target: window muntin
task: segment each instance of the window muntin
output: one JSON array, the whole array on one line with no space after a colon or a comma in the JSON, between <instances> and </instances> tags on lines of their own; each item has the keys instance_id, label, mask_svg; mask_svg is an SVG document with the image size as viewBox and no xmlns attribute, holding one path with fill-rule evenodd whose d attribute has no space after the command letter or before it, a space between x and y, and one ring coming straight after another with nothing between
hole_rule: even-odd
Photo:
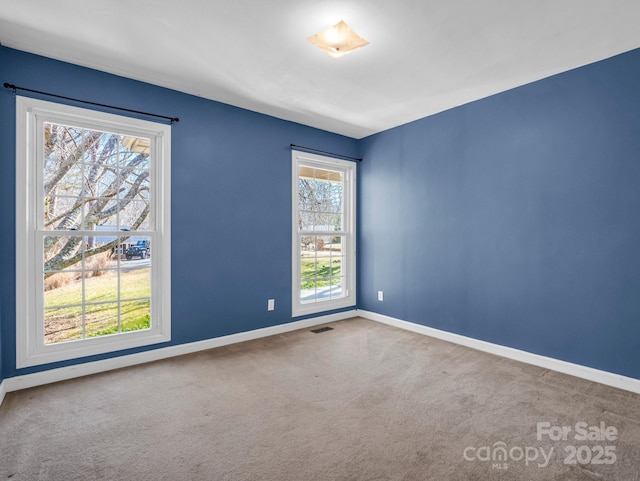
<instances>
[{"instance_id":1,"label":"window muntin","mask_svg":"<svg viewBox=\"0 0 640 481\"><path fill-rule=\"evenodd\" d=\"M294 187L293 208L294 255L293 264L293 316L355 305L355 274L354 223L355 201L354 197L355 175L355 163L294 151L293 156Z\"/></svg>"},{"instance_id":2,"label":"window muntin","mask_svg":"<svg viewBox=\"0 0 640 481\"><path fill-rule=\"evenodd\" d=\"M341 235L334 236L301 236L300 257L300 302L304 304L321 300L343 298L347 293L343 290L344 280L344 257L343 249L345 236Z\"/></svg>"},{"instance_id":3,"label":"window muntin","mask_svg":"<svg viewBox=\"0 0 640 481\"><path fill-rule=\"evenodd\" d=\"M37 242L43 239L44 343L49 344L150 328L151 282L152 260L130 268L129 256L121 253L131 252L138 241L150 246L150 238L139 235L154 228L149 201L153 191L150 172L150 148L137 148L132 146L150 145L150 139L135 137L51 122L43 122L42 178L43 207L38 216ZM70 231L89 235L64 235ZM145 249L140 251L142 257L147 258ZM131 289L143 284L145 289ZM125 230L130 236L119 236Z\"/></svg>"},{"instance_id":4,"label":"window muntin","mask_svg":"<svg viewBox=\"0 0 640 481\"><path fill-rule=\"evenodd\" d=\"M18 132L17 159L17 309L18 367L26 366L170 340L170 313L169 244L170 128L165 125L19 97L17 103Z\"/></svg>"}]
</instances>

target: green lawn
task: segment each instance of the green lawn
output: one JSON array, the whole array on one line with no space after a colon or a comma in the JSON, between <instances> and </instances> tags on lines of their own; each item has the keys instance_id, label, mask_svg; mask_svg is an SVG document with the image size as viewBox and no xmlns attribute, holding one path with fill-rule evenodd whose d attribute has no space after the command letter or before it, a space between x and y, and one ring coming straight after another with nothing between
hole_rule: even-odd
<instances>
[{"instance_id":1,"label":"green lawn","mask_svg":"<svg viewBox=\"0 0 640 481\"><path fill-rule=\"evenodd\" d=\"M328 286L331 284L331 277L338 277L341 275L342 257L328 257L308 258L302 257L301 264L301 289L307 289Z\"/></svg>"},{"instance_id":2,"label":"green lawn","mask_svg":"<svg viewBox=\"0 0 640 481\"><path fill-rule=\"evenodd\" d=\"M141 269L120 273L121 296L118 304L118 276L114 273L85 279L85 313L84 320L86 337L94 337L118 332L118 307L120 308L120 332L150 328L150 269ZM77 281L71 284L45 292L45 343L54 343L77 339L82 339L82 281Z\"/></svg>"}]
</instances>

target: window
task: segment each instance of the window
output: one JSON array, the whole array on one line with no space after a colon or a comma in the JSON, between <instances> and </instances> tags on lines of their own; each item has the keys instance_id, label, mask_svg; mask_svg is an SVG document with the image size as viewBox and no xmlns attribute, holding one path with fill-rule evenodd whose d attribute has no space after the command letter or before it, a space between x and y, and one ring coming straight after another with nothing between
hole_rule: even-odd
<instances>
[{"instance_id":1,"label":"window","mask_svg":"<svg viewBox=\"0 0 640 481\"><path fill-rule=\"evenodd\" d=\"M355 306L355 178L356 174L355 163L301 152L293 150L293 299L292 306L293 316L297 316L346 307Z\"/></svg>"},{"instance_id":2,"label":"window","mask_svg":"<svg viewBox=\"0 0 640 481\"><path fill-rule=\"evenodd\" d=\"M16 192L17 368L162 342L170 340L170 126L22 97L17 97L17 187Z\"/></svg>"}]
</instances>

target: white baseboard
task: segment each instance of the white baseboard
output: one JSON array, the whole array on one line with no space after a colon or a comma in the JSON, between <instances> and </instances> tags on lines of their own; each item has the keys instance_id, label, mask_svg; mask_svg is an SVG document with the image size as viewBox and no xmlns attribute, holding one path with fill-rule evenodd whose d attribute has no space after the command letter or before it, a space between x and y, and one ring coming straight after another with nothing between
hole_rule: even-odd
<instances>
[{"instance_id":1,"label":"white baseboard","mask_svg":"<svg viewBox=\"0 0 640 481\"><path fill-rule=\"evenodd\" d=\"M0 403L5 392L10 392L46 384L93 374L177 356L256 339L336 321L347 319L356 316L356 310L344 312L311 318L303 320L201 341L173 346L97 361L90 362L29 374L6 378L0 386Z\"/></svg>"},{"instance_id":2,"label":"white baseboard","mask_svg":"<svg viewBox=\"0 0 640 481\"><path fill-rule=\"evenodd\" d=\"M640 394L640 380L516 349L487 342L363 310L344 312L323 316L196 342L152 350L139 353L8 378L0 382L0 406L6 393L50 383L98 373L228 345L283 333L358 316L371 320L500 356L621 389Z\"/></svg>"},{"instance_id":3,"label":"white baseboard","mask_svg":"<svg viewBox=\"0 0 640 481\"><path fill-rule=\"evenodd\" d=\"M632 392L640 394L640 380L605 371L600 370L508 347L460 335L383 315L363 310L357 310L358 316L371 320L457 344L500 356L584 379Z\"/></svg>"}]
</instances>

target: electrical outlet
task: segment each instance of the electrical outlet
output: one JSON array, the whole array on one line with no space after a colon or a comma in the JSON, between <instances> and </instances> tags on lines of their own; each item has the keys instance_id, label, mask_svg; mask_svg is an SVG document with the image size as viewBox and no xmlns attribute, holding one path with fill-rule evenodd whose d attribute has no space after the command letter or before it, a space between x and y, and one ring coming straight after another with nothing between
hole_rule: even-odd
<instances>
[{"instance_id":1,"label":"electrical outlet","mask_svg":"<svg viewBox=\"0 0 640 481\"><path fill-rule=\"evenodd\" d=\"M383 291L378 291L377 296L378 301L383 301Z\"/></svg>"},{"instance_id":2,"label":"electrical outlet","mask_svg":"<svg viewBox=\"0 0 640 481\"><path fill-rule=\"evenodd\" d=\"M275 308L275 300L273 299L268 299L268 311L273 311Z\"/></svg>"}]
</instances>

